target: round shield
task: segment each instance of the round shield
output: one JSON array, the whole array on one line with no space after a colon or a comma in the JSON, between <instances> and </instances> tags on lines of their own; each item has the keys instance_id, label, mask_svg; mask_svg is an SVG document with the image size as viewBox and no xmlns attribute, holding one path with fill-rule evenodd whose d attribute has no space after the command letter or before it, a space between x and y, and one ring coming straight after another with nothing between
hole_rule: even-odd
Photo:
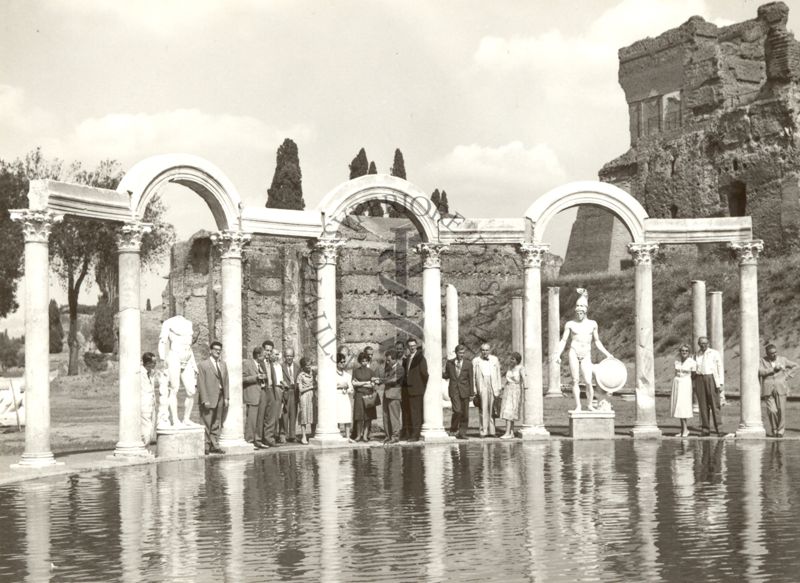
<instances>
[{"instance_id":1,"label":"round shield","mask_svg":"<svg viewBox=\"0 0 800 583\"><path fill-rule=\"evenodd\" d=\"M620 360L613 358L607 358L593 366L594 375L598 386L608 393L613 393L623 388L627 380L627 370L625 365Z\"/></svg>"}]
</instances>

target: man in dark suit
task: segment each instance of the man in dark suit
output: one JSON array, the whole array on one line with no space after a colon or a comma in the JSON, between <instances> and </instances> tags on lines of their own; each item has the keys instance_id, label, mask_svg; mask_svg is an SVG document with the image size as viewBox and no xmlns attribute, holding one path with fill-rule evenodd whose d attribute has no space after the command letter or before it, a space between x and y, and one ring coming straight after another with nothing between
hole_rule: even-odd
<instances>
[{"instance_id":1,"label":"man in dark suit","mask_svg":"<svg viewBox=\"0 0 800 583\"><path fill-rule=\"evenodd\" d=\"M385 364L384 373L381 377L381 383L384 388L382 413L385 435L384 443L396 443L400 441L401 421L401 409L402 390L405 373L402 365L398 360L400 354L393 350L385 352Z\"/></svg>"},{"instance_id":2,"label":"man in dark suit","mask_svg":"<svg viewBox=\"0 0 800 583\"><path fill-rule=\"evenodd\" d=\"M423 418L423 407L424 395L428 379L427 361L418 347L417 341L413 339L408 339L407 346L409 353L403 361L403 367L405 371L404 388L410 422L406 424L406 410L403 411L404 430L409 441L414 442L420 440L421 429Z\"/></svg>"},{"instance_id":3,"label":"man in dark suit","mask_svg":"<svg viewBox=\"0 0 800 583\"><path fill-rule=\"evenodd\" d=\"M469 402L474 395L473 384L473 372L472 363L464 358L466 347L460 343L455 349L455 358L447 360L443 374L443 378L449 381L448 391L452 409L452 414L450 430L451 435L455 434L457 439L467 439L466 433L468 428L469 414Z\"/></svg>"},{"instance_id":4,"label":"man in dark suit","mask_svg":"<svg viewBox=\"0 0 800 583\"><path fill-rule=\"evenodd\" d=\"M254 445L257 449L276 446L275 436L277 429L279 407L280 403L276 394L275 380L276 376L271 361L274 344L269 340L262 342L263 353L262 358L259 362L259 367L264 377L264 382L261 386L261 393L256 424L256 433Z\"/></svg>"},{"instance_id":5,"label":"man in dark suit","mask_svg":"<svg viewBox=\"0 0 800 583\"><path fill-rule=\"evenodd\" d=\"M227 367L221 359L222 345L219 341L213 341L210 345L210 357L198 364L198 379L197 379L201 418L205 426L206 442L206 453L225 453L219 446L219 437L225 413L229 404L229 381Z\"/></svg>"},{"instance_id":6,"label":"man in dark suit","mask_svg":"<svg viewBox=\"0 0 800 583\"><path fill-rule=\"evenodd\" d=\"M261 398L262 386L266 384L266 375L260 367L260 362L263 358L263 348L257 345L252 352L252 359L245 359L242 366L243 386L243 399L245 406L245 415L244 438L249 443L254 443L258 433L257 429L258 411Z\"/></svg>"},{"instance_id":7,"label":"man in dark suit","mask_svg":"<svg viewBox=\"0 0 800 583\"><path fill-rule=\"evenodd\" d=\"M295 354L293 348L286 348L284 352L284 358L281 368L281 381L280 385L282 401L282 407L283 413L280 419L280 431L285 435L280 438L281 442L288 440L292 443L296 438L297 404L298 391L296 379L300 370L298 365L295 361Z\"/></svg>"}]
</instances>

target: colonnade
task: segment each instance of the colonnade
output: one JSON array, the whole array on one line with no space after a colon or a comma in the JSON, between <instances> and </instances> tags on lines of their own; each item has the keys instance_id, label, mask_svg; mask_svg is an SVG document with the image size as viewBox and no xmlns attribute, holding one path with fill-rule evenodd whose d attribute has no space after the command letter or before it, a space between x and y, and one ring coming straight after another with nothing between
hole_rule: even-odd
<instances>
[{"instance_id":1,"label":"colonnade","mask_svg":"<svg viewBox=\"0 0 800 583\"><path fill-rule=\"evenodd\" d=\"M48 289L49 270L48 243L51 226L63 216L52 211L28 210L12 211L12 218L22 223L25 237L26 430L25 451L18 466L38 467L56 463L50 448ZM119 440L113 455L126 457L149 455L139 435L141 324L139 287L141 237L151 229L149 224L134 221L125 224L118 229L120 300L119 358L120 404ZM242 301L242 249L252 236L238 230L223 230L211 236L221 255L222 283L222 342L230 379L230 406L219 444L227 452L251 450L243 437L242 391ZM345 242L336 238L319 238L313 252L317 274L317 359L319 383L317 432L313 442L323 446L334 446L343 442L336 423L336 265L338 250ZM758 376L759 346L757 288L757 260L764 243L754 240L731 243L739 264L741 364L740 373L741 419L737 437L763 437L765 433L761 418ZM541 304L541 267L549 246L533 243L519 245L524 267L522 346L527 376L521 432L524 439L548 438L543 417L543 376ZM630 243L629 248L635 267L636 347L636 418L633 437L657 437L661 434L656 422L653 344L652 285L652 258L659 248L656 243ZM444 430L441 401L442 355L441 255L448 246L430 240L414 247L423 260L424 346L429 372L428 389L425 394L422 436L425 441L442 441L451 439ZM549 393L556 393L551 367ZM721 321L712 320L712 331L721 330ZM557 295L549 293L550 305L557 304Z\"/></svg>"}]
</instances>

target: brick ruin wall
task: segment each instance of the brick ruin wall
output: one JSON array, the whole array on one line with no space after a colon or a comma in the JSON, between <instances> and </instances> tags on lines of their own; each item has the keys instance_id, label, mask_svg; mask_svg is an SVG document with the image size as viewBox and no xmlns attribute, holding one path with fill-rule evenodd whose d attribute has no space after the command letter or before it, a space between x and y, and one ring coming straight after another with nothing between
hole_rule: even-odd
<instances>
[{"instance_id":1,"label":"brick ruin wall","mask_svg":"<svg viewBox=\"0 0 800 583\"><path fill-rule=\"evenodd\" d=\"M422 336L423 311L422 294L422 259L411 248L421 240L410 223L401 219L369 219L373 222L391 223L392 237L382 239L348 232L349 242L340 249L337 270L337 320L339 344L349 346L354 353L369 344L380 350L388 349L398 340ZM243 254L243 345L248 352L269 337L280 347L292 347L301 355L316 355L314 340L316 273L308 257L308 244L304 241L283 237L255 235ZM522 288L522 259L514 245L452 245L442 256L442 319L445 311L444 288L451 283L458 289L461 340L475 346L495 332L498 312L509 309L509 297ZM169 281L162 302L164 319L179 312L194 322L198 356L202 356L209 340L221 334L221 293L219 259L210 242L208 233L200 232L186 242L177 243L172 250ZM543 269L543 279L556 278L562 259L552 255ZM510 327L503 342L510 344Z\"/></svg>"},{"instance_id":2,"label":"brick ruin wall","mask_svg":"<svg viewBox=\"0 0 800 583\"><path fill-rule=\"evenodd\" d=\"M601 180L619 185L640 201L650 216L664 218L732 216L751 215L756 238L764 239L767 256L796 251L800 246L800 152L797 133L800 120L800 45L786 28L788 9L781 1L761 6L755 19L720 28L697 17L655 38L647 38L619 51L619 81L625 93L629 109L631 147L626 153L605 165L598 174ZM628 258L624 246L631 239L617 218L602 209L581 206L572 231L562 274L601 269L618 270Z\"/></svg>"}]
</instances>

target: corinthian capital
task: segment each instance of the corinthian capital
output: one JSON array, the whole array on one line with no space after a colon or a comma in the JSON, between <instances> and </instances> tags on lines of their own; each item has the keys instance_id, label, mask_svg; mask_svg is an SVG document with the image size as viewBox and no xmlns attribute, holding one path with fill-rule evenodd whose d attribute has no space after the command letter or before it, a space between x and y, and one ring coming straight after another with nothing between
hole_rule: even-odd
<instances>
[{"instance_id":1,"label":"corinthian capital","mask_svg":"<svg viewBox=\"0 0 800 583\"><path fill-rule=\"evenodd\" d=\"M13 221L22 223L23 231L26 242L38 242L47 243L50 235L53 224L57 223L63 220L63 215L55 213L49 210L41 210L20 209L9 211L10 217Z\"/></svg>"},{"instance_id":2,"label":"corinthian capital","mask_svg":"<svg viewBox=\"0 0 800 583\"><path fill-rule=\"evenodd\" d=\"M441 264L441 259L440 254L449 247L443 244L433 243L421 243L413 247L414 251L423 256L423 268L440 268Z\"/></svg>"},{"instance_id":3,"label":"corinthian capital","mask_svg":"<svg viewBox=\"0 0 800 583\"><path fill-rule=\"evenodd\" d=\"M524 243L519 245L519 251L523 256L523 263L525 268L540 268L545 259L547 253L550 247L549 245Z\"/></svg>"},{"instance_id":4,"label":"corinthian capital","mask_svg":"<svg viewBox=\"0 0 800 583\"><path fill-rule=\"evenodd\" d=\"M337 265L338 249L346 243L345 239L318 239L314 244L312 252L313 261L317 268L327 265Z\"/></svg>"},{"instance_id":5,"label":"corinthian capital","mask_svg":"<svg viewBox=\"0 0 800 583\"><path fill-rule=\"evenodd\" d=\"M659 245L655 243L629 243L627 248L633 259L634 265L650 265L654 256L658 252Z\"/></svg>"},{"instance_id":6,"label":"corinthian capital","mask_svg":"<svg viewBox=\"0 0 800 583\"><path fill-rule=\"evenodd\" d=\"M759 255L763 249L764 245L762 240L751 240L749 241L735 242L729 243L729 247L735 252L739 265L757 265Z\"/></svg>"},{"instance_id":7,"label":"corinthian capital","mask_svg":"<svg viewBox=\"0 0 800 583\"><path fill-rule=\"evenodd\" d=\"M211 234L212 243L220 250L221 258L229 258L240 259L241 257L243 248L252 238L250 234L239 231L226 230Z\"/></svg>"},{"instance_id":8,"label":"corinthian capital","mask_svg":"<svg viewBox=\"0 0 800 583\"><path fill-rule=\"evenodd\" d=\"M148 223L133 222L131 223L126 223L117 229L116 233L117 237L117 244L119 252L139 252L141 248L142 240L143 235L152 231L153 225Z\"/></svg>"}]
</instances>

